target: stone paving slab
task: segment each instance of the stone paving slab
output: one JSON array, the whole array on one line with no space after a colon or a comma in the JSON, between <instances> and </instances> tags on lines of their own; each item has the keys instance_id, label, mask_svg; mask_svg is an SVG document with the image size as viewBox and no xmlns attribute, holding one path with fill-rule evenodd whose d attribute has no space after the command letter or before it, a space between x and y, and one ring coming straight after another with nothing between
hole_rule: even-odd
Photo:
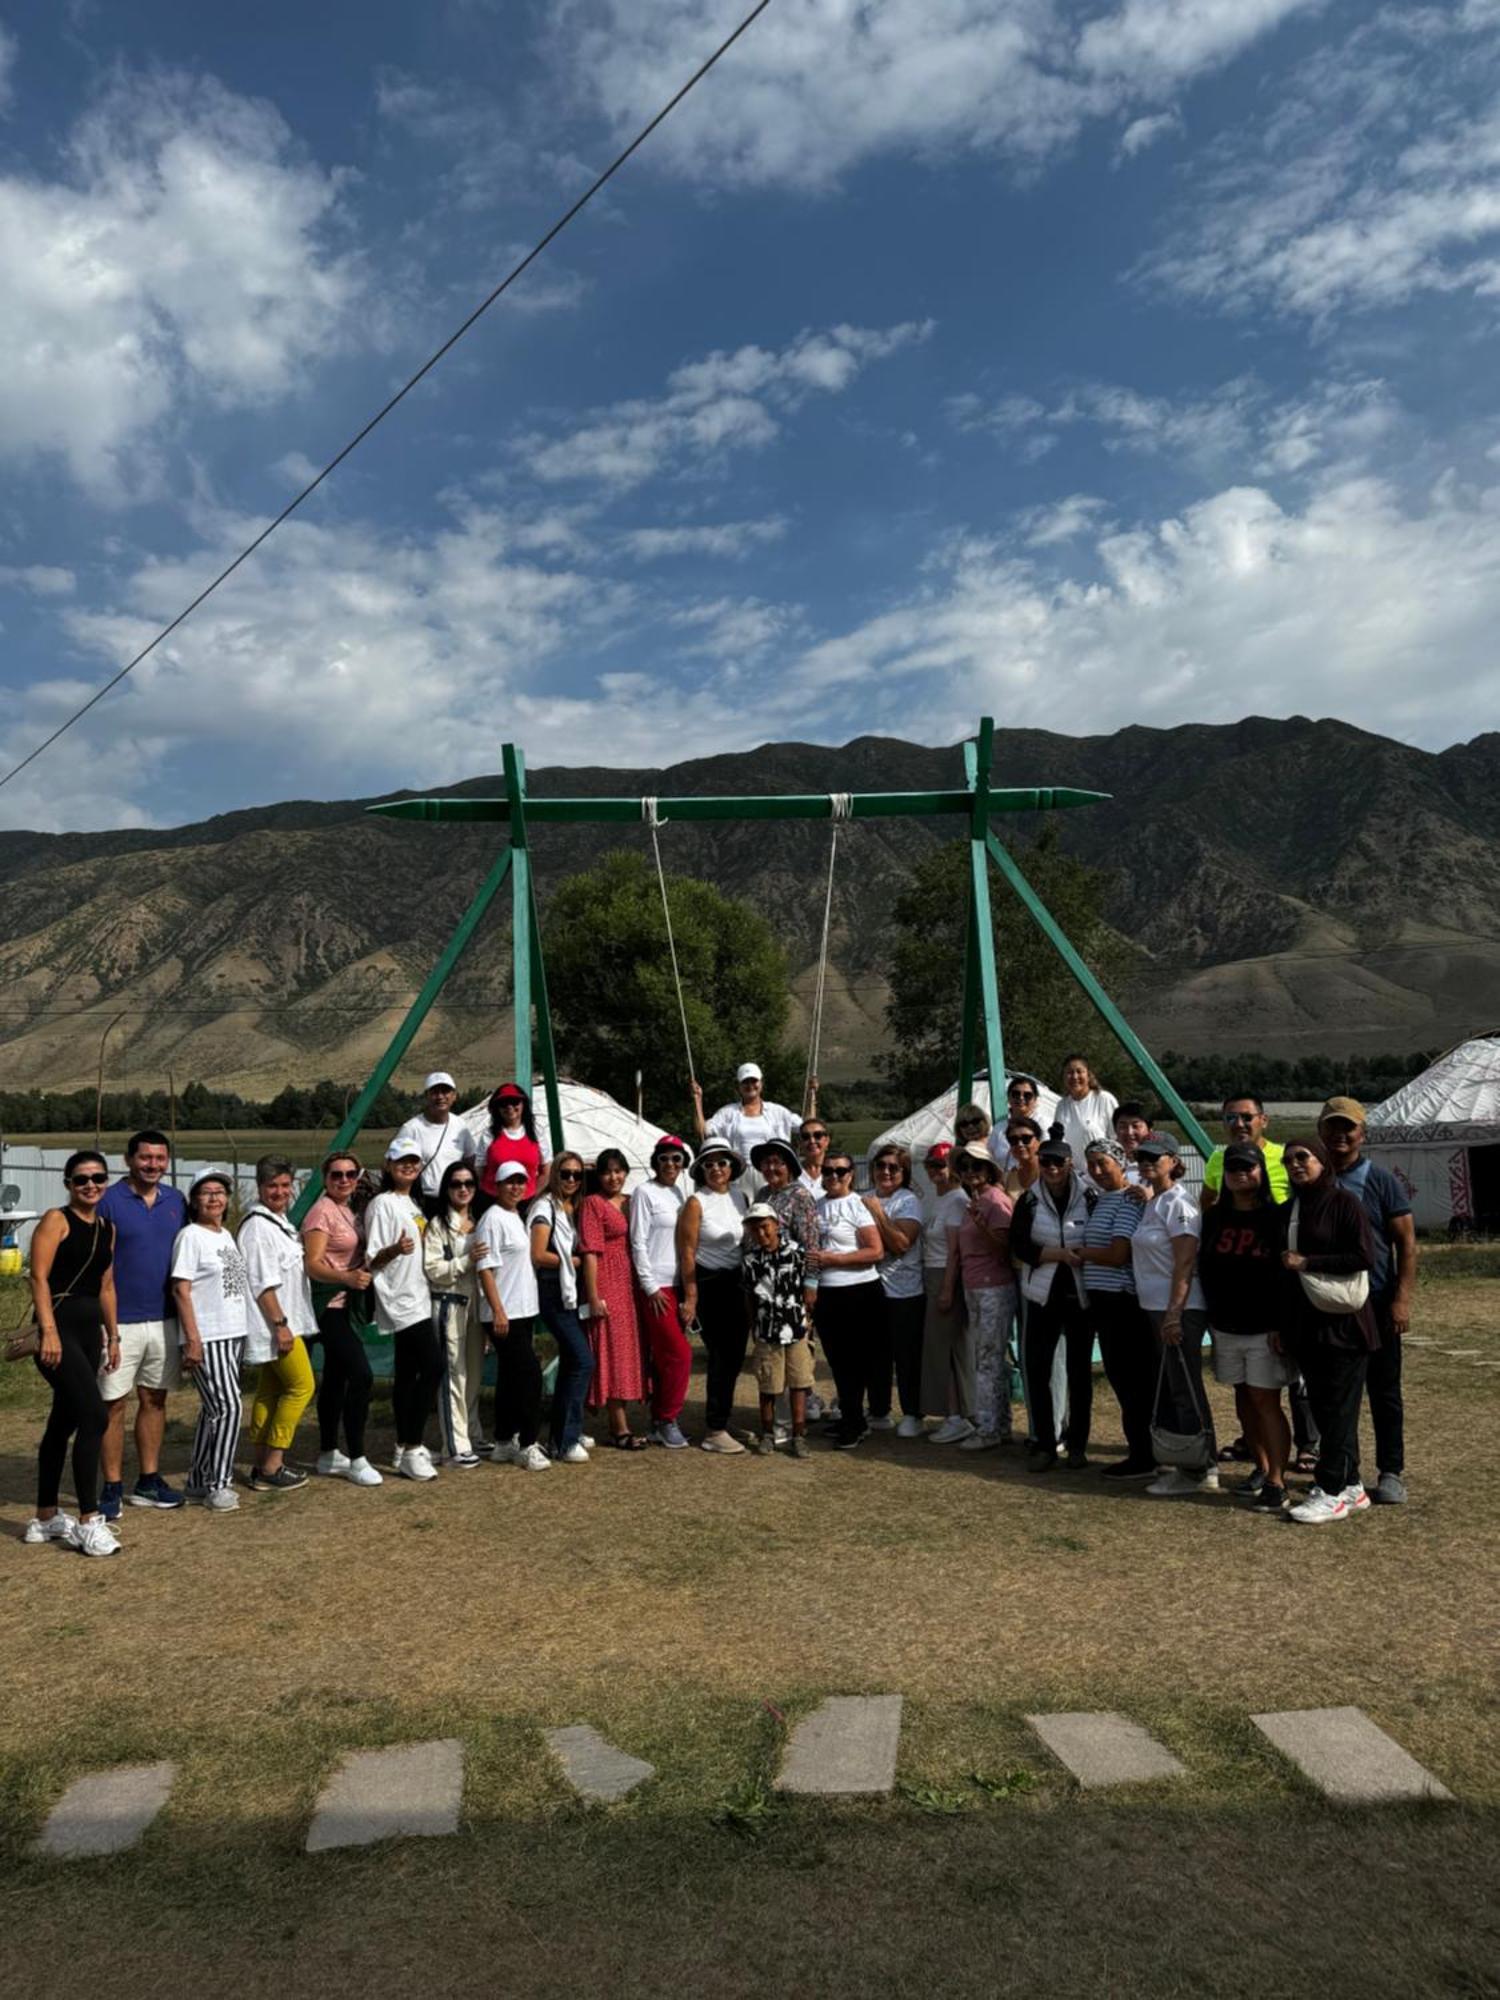
<instances>
[{"instance_id":1,"label":"stone paving slab","mask_svg":"<svg viewBox=\"0 0 1500 2000\"><path fill-rule=\"evenodd\" d=\"M1418 1799L1451 1800L1452 1794L1356 1707L1350 1706L1252 1715L1252 1722L1280 1752L1294 1762L1325 1795L1339 1803L1357 1804Z\"/></svg>"},{"instance_id":2,"label":"stone paving slab","mask_svg":"<svg viewBox=\"0 0 1500 2000\"><path fill-rule=\"evenodd\" d=\"M1185 1766L1141 1726L1115 1712L1076 1712L1028 1715L1025 1719L1083 1788L1099 1788L1185 1775Z\"/></svg>"},{"instance_id":3,"label":"stone paving slab","mask_svg":"<svg viewBox=\"0 0 1500 2000\"><path fill-rule=\"evenodd\" d=\"M579 1724L546 1731L546 1740L573 1789L588 1800L601 1803L615 1803L656 1773L654 1765L618 1750L589 1725Z\"/></svg>"},{"instance_id":4,"label":"stone paving slab","mask_svg":"<svg viewBox=\"0 0 1500 2000\"><path fill-rule=\"evenodd\" d=\"M40 1852L59 1858L106 1855L127 1850L140 1838L167 1800L178 1767L165 1761L143 1766L127 1766L83 1776L73 1782L49 1815L38 1842Z\"/></svg>"},{"instance_id":5,"label":"stone paving slab","mask_svg":"<svg viewBox=\"0 0 1500 2000\"><path fill-rule=\"evenodd\" d=\"M423 1743L348 1754L323 1789L305 1846L310 1853L398 1837L449 1835L457 1831L463 1786L463 1747L458 1739L437 1739Z\"/></svg>"},{"instance_id":6,"label":"stone paving slab","mask_svg":"<svg viewBox=\"0 0 1500 2000\"><path fill-rule=\"evenodd\" d=\"M894 1786L902 1707L900 1694L865 1697L830 1697L794 1728L776 1784L778 1789L796 1793L837 1796L889 1793Z\"/></svg>"}]
</instances>

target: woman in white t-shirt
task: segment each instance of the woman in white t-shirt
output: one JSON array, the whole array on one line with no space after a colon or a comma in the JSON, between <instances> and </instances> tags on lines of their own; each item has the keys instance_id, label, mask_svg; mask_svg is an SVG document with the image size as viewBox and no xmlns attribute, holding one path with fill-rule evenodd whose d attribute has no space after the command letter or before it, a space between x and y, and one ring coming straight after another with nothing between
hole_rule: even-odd
<instances>
[{"instance_id":1,"label":"woman in white t-shirt","mask_svg":"<svg viewBox=\"0 0 1500 2000\"><path fill-rule=\"evenodd\" d=\"M315 1391L315 1379L306 1344L319 1335L301 1237L288 1215L295 1193L295 1174L289 1160L269 1154L256 1162L257 1199L242 1223L238 1239L253 1302L244 1360L259 1367L251 1415L250 1440L257 1452L249 1483L256 1491L291 1491L307 1484L308 1474L285 1464L285 1455Z\"/></svg>"},{"instance_id":2,"label":"woman in white t-shirt","mask_svg":"<svg viewBox=\"0 0 1500 2000\"><path fill-rule=\"evenodd\" d=\"M880 1232L862 1198L853 1191L854 1162L846 1150L831 1147L822 1169L824 1193L818 1204L818 1245L807 1253L809 1282L816 1281L815 1327L835 1380L840 1414L832 1436L836 1449L854 1449L868 1432L865 1414L868 1351L872 1339L878 1344L878 1321L884 1312L876 1267L884 1253Z\"/></svg>"},{"instance_id":3,"label":"woman in white t-shirt","mask_svg":"<svg viewBox=\"0 0 1500 2000\"><path fill-rule=\"evenodd\" d=\"M1148 1198L1131 1241L1131 1265L1139 1303L1157 1335L1158 1353L1166 1362L1154 1421L1185 1435L1207 1429L1210 1468L1197 1477L1169 1467L1145 1491L1166 1498L1219 1489L1213 1421L1202 1383L1202 1341L1208 1326L1206 1303L1196 1271L1203 1214L1196 1199L1181 1185L1184 1169L1177 1139L1154 1131L1138 1144L1135 1157Z\"/></svg>"},{"instance_id":4,"label":"woman in white t-shirt","mask_svg":"<svg viewBox=\"0 0 1500 2000\"><path fill-rule=\"evenodd\" d=\"M527 1217L533 1263L537 1272L539 1313L558 1350L549 1421L549 1455L563 1463L586 1464L593 1441L584 1428L584 1404L594 1368L593 1352L579 1313L577 1222L583 1195L584 1161L578 1153L565 1150L553 1157L544 1191L532 1204Z\"/></svg>"},{"instance_id":5,"label":"woman in white t-shirt","mask_svg":"<svg viewBox=\"0 0 1500 2000\"><path fill-rule=\"evenodd\" d=\"M1110 1140L1114 1138L1112 1119L1117 1106L1117 1098L1101 1086L1086 1057L1076 1053L1065 1057L1060 1078L1061 1094L1055 1114L1071 1153L1075 1171L1081 1176L1087 1173L1086 1148L1092 1140Z\"/></svg>"},{"instance_id":6,"label":"woman in white t-shirt","mask_svg":"<svg viewBox=\"0 0 1500 2000\"><path fill-rule=\"evenodd\" d=\"M749 1328L740 1279L743 1258L745 1198L732 1184L744 1174L745 1162L724 1140L709 1139L689 1168L697 1190L685 1201L678 1223L676 1241L682 1315L686 1323L698 1318L707 1355L704 1450L725 1455L742 1453L745 1448L731 1433L735 1391L748 1346Z\"/></svg>"},{"instance_id":7,"label":"woman in white t-shirt","mask_svg":"<svg viewBox=\"0 0 1500 2000\"><path fill-rule=\"evenodd\" d=\"M394 1470L403 1477L423 1481L437 1477L437 1468L425 1443L426 1425L434 1412L442 1362L423 1257L423 1241L427 1218L415 1195L424 1160L412 1143L399 1137L388 1147L381 1189L365 1211L366 1265L371 1273L377 1325L394 1343L392 1402L396 1439Z\"/></svg>"},{"instance_id":8,"label":"woman in white t-shirt","mask_svg":"<svg viewBox=\"0 0 1500 2000\"><path fill-rule=\"evenodd\" d=\"M172 1291L182 1338L182 1362L201 1398L186 1496L214 1511L234 1511L240 1504L234 1488L234 1460L243 1414L240 1374L253 1305L244 1260L225 1222L232 1193L229 1174L214 1170L199 1175L188 1191L188 1224L176 1235L171 1266Z\"/></svg>"},{"instance_id":9,"label":"woman in white t-shirt","mask_svg":"<svg viewBox=\"0 0 1500 2000\"><path fill-rule=\"evenodd\" d=\"M519 1211L528 1181L528 1166L517 1158L498 1162L495 1173L495 1199L477 1224L474 1240L480 1289L480 1314L489 1331L497 1356L494 1460L532 1470L550 1469L551 1461L538 1442L542 1392L542 1372L533 1339L540 1298L528 1231Z\"/></svg>"},{"instance_id":10,"label":"woman in white t-shirt","mask_svg":"<svg viewBox=\"0 0 1500 2000\"><path fill-rule=\"evenodd\" d=\"M875 1429L891 1429L890 1400L893 1368L902 1410L897 1436L910 1439L926 1434L921 1418L921 1357L926 1304L922 1262L922 1203L911 1187L912 1160L907 1148L891 1142L882 1148L869 1162L874 1190L862 1197L880 1233L883 1255L876 1268L882 1291L884 1325L878 1347L872 1347L870 1368L871 1426Z\"/></svg>"},{"instance_id":11,"label":"woman in white t-shirt","mask_svg":"<svg viewBox=\"0 0 1500 2000\"><path fill-rule=\"evenodd\" d=\"M931 1145L923 1161L932 1190L923 1202L922 1262L925 1302L922 1356L922 1412L943 1419L929 1437L936 1443L957 1443L974 1433L972 1414L975 1402L972 1346L961 1299L944 1305L952 1246L969 1212L969 1198L952 1171L955 1147L946 1140Z\"/></svg>"}]
</instances>

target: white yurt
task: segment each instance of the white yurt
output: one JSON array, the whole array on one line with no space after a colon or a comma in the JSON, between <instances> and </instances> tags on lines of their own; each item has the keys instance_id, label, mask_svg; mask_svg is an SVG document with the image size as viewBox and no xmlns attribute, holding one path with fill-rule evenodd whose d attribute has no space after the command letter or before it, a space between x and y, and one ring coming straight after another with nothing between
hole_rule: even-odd
<instances>
[{"instance_id":1,"label":"white yurt","mask_svg":"<svg viewBox=\"0 0 1500 2000\"><path fill-rule=\"evenodd\" d=\"M881 1133L868 1149L866 1157L871 1157L884 1145L895 1143L906 1147L913 1154L913 1180L924 1188L928 1185L921 1163L927 1150L934 1142L953 1139L955 1117L959 1100L956 1082L938 1097ZM1035 1115L1044 1132L1055 1118L1059 1095L1035 1078L1039 1099ZM994 1122L988 1078L981 1075L975 1078L973 1101L982 1106ZM1030 1076L1029 1072L1007 1071L1006 1084L1015 1076Z\"/></svg>"},{"instance_id":2,"label":"white yurt","mask_svg":"<svg viewBox=\"0 0 1500 2000\"><path fill-rule=\"evenodd\" d=\"M1500 1029L1471 1038L1445 1053L1406 1086L1367 1112L1367 1156L1393 1171L1406 1189L1418 1228L1447 1229L1456 1219L1500 1230Z\"/></svg>"},{"instance_id":3,"label":"white yurt","mask_svg":"<svg viewBox=\"0 0 1500 2000\"><path fill-rule=\"evenodd\" d=\"M649 1155L664 1130L639 1117L603 1091L568 1079L559 1079L558 1091L566 1145L591 1163L605 1147L616 1147L630 1163L628 1188L650 1178ZM538 1136L549 1155L558 1148L551 1132L544 1082L538 1077L532 1087L532 1105ZM486 1099L459 1114L483 1148L490 1136Z\"/></svg>"}]
</instances>

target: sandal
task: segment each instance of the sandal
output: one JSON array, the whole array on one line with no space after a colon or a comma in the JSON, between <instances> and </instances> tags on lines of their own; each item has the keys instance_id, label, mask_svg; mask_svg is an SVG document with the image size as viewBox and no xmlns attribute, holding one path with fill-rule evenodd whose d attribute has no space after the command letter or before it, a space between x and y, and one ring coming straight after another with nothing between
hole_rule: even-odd
<instances>
[{"instance_id":1,"label":"sandal","mask_svg":"<svg viewBox=\"0 0 1500 2000\"><path fill-rule=\"evenodd\" d=\"M610 1446L618 1450L631 1451L643 1451L649 1449L649 1441L645 1438L638 1436L631 1431L617 1434L611 1433L608 1440Z\"/></svg>"},{"instance_id":2,"label":"sandal","mask_svg":"<svg viewBox=\"0 0 1500 2000\"><path fill-rule=\"evenodd\" d=\"M1220 1449L1216 1455L1219 1463L1248 1462L1253 1456L1244 1438L1240 1436Z\"/></svg>"},{"instance_id":3,"label":"sandal","mask_svg":"<svg viewBox=\"0 0 1500 2000\"><path fill-rule=\"evenodd\" d=\"M1292 1463L1292 1469L1299 1474L1312 1475L1316 1473L1320 1455L1316 1451L1304 1449L1298 1451Z\"/></svg>"}]
</instances>

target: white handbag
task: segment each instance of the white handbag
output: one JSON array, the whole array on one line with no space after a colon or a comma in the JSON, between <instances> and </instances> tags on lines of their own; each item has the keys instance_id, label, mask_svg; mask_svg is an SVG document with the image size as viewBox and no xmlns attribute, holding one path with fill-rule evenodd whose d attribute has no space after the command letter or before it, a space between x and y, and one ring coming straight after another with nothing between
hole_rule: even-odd
<instances>
[{"instance_id":1,"label":"white handbag","mask_svg":"<svg viewBox=\"0 0 1500 2000\"><path fill-rule=\"evenodd\" d=\"M1349 1315L1359 1312L1368 1302L1370 1286L1368 1269L1342 1275L1320 1274L1302 1270L1298 1274L1305 1296L1319 1311L1334 1315ZM1291 1207L1287 1246L1295 1253L1298 1247L1298 1202L1294 1200Z\"/></svg>"}]
</instances>

